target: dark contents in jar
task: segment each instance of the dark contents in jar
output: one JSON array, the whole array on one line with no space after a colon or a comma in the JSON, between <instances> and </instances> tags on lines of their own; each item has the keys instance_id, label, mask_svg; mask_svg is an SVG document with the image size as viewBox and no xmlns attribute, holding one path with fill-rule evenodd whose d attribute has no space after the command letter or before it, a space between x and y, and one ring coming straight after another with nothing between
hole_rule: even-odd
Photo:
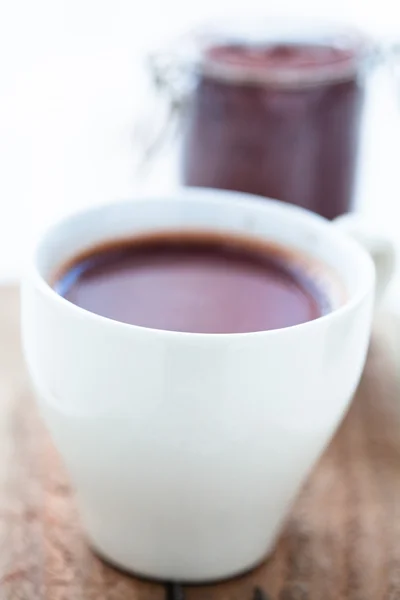
<instances>
[{"instance_id":1,"label":"dark contents in jar","mask_svg":"<svg viewBox=\"0 0 400 600\"><path fill-rule=\"evenodd\" d=\"M359 79L358 67L350 67L356 60L355 50L320 45L276 44L267 46L220 45L207 49L204 63L215 68L203 68L186 115L183 157L183 179L185 184L241 191L275 198L307 208L330 219L351 210L357 157L360 117L363 95L363 86ZM233 78L222 75L215 67L225 67L239 76ZM254 73L262 76L252 79Z\"/></svg>"}]
</instances>

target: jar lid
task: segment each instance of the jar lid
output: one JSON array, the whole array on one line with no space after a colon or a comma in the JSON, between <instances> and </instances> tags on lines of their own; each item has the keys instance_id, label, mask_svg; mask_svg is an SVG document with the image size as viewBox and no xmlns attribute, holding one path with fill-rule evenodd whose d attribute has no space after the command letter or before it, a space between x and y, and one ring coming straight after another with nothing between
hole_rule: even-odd
<instances>
[{"instance_id":1,"label":"jar lid","mask_svg":"<svg viewBox=\"0 0 400 600\"><path fill-rule=\"evenodd\" d=\"M179 54L188 67L209 77L240 84L271 85L292 87L313 85L323 82L348 80L362 72L376 59L376 48L370 39L357 30L342 26L315 22L269 21L226 21L222 23L209 23L194 31L184 39Z\"/></svg>"}]
</instances>

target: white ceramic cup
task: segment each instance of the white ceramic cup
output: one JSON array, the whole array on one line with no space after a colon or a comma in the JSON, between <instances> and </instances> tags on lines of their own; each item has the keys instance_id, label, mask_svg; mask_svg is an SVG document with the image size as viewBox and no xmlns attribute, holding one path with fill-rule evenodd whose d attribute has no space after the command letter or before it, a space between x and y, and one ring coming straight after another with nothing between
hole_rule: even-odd
<instances>
[{"instance_id":1,"label":"white ceramic cup","mask_svg":"<svg viewBox=\"0 0 400 600\"><path fill-rule=\"evenodd\" d=\"M286 514L301 485L340 422L353 395L362 372L370 335L375 283L374 264L366 250L335 225L298 207L243 194L208 190L186 190L170 198L149 198L99 207L68 218L47 231L35 248L22 289L22 321L25 356L42 412L75 486L84 527L93 549L119 567L153 578L200 582L233 576L258 564L271 550ZM307 323L278 330L240 334L193 334L156 330L115 322L79 308L56 294L47 281L58 265L96 242L159 230L208 229L244 234L280 243L311 257L337 275L345 292L345 300L327 315ZM358 237L378 256L378 280L385 285L393 262L391 245L356 228Z\"/></svg>"}]
</instances>

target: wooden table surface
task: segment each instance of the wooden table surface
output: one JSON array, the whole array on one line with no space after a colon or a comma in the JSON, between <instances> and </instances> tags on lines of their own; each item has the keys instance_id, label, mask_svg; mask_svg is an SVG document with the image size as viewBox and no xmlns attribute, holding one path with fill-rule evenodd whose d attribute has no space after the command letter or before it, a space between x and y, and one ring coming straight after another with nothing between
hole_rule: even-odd
<instances>
[{"instance_id":1,"label":"wooden table surface","mask_svg":"<svg viewBox=\"0 0 400 600\"><path fill-rule=\"evenodd\" d=\"M14 288L1 288L0 296L0 600L159 600L184 594L186 600L251 600L255 597L272 600L394 600L400 597L400 324L394 316L384 315L377 324L365 372L359 390L347 416L335 438L305 486L288 521L272 557L258 569L238 579L216 585L173 589L129 577L104 564L88 549L81 531L72 493L65 472L36 411L22 359L19 339L18 294Z\"/></svg>"}]
</instances>

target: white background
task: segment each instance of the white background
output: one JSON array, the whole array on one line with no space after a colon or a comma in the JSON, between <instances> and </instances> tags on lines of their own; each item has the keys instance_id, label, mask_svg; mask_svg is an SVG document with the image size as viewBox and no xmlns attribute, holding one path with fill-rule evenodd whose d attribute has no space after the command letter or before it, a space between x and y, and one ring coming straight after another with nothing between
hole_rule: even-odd
<instances>
[{"instance_id":1,"label":"white background","mask_svg":"<svg viewBox=\"0 0 400 600\"><path fill-rule=\"evenodd\" d=\"M312 0L246 1L230 0L205 0L195 3L176 0L0 0L0 279L18 276L31 238L53 218L82 206L131 194L137 187L132 172L135 124L146 104L142 67L143 57L148 49L159 45L165 39L206 18L230 15L295 16L345 21L354 24L380 39L400 35L400 5L388 0L338 0L328 3ZM381 69L370 78L360 175L357 197L359 210L381 227L400 238L400 85L397 89L388 71ZM161 166L149 176L148 186L160 190L174 184L166 166Z\"/></svg>"}]
</instances>

